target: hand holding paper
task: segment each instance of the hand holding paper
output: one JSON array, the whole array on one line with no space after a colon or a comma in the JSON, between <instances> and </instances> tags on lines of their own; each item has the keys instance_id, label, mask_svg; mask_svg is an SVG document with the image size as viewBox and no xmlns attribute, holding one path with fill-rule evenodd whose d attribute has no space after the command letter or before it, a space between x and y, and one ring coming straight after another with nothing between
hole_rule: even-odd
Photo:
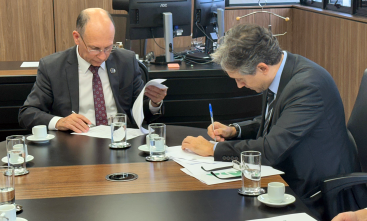
<instances>
[{"instance_id":1,"label":"hand holding paper","mask_svg":"<svg viewBox=\"0 0 367 221\"><path fill-rule=\"evenodd\" d=\"M165 89L166 91L167 87L161 83L167 80L165 79L156 79L149 81L145 86L141 92L138 97L135 101L132 110L132 114L136 123L141 131L145 134L149 133L148 132L148 130L142 127L142 123L144 119L143 104L143 100L145 92L145 89L149 86L154 86L160 89ZM152 90L146 90L151 92L150 93L149 96L159 96L150 91ZM155 102L154 100L151 101ZM161 96L163 95L158 95Z\"/></svg>"}]
</instances>

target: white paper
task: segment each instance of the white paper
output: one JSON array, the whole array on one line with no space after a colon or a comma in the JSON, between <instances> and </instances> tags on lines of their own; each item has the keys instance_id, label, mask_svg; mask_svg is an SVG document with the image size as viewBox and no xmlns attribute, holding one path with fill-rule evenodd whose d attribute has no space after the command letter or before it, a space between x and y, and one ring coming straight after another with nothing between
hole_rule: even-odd
<instances>
[{"instance_id":1,"label":"white paper","mask_svg":"<svg viewBox=\"0 0 367 221\"><path fill-rule=\"evenodd\" d=\"M165 85L161 84L163 82L167 80L165 79L155 79L148 82L140 93L138 97L135 101L132 110L132 114L136 123L141 131L142 133L147 134L148 132L148 130L142 127L142 123L144 119L143 106L143 101L145 90L146 87L151 85L157 87L161 89L167 88Z\"/></svg>"},{"instance_id":2,"label":"white paper","mask_svg":"<svg viewBox=\"0 0 367 221\"><path fill-rule=\"evenodd\" d=\"M23 62L20 67L38 67L39 66L39 62Z\"/></svg>"},{"instance_id":3,"label":"white paper","mask_svg":"<svg viewBox=\"0 0 367 221\"><path fill-rule=\"evenodd\" d=\"M312 218L312 217L305 213L297 213L295 214L285 215L269 218L260 219L248 220L251 221L295 221L293 220L302 221L316 221L316 219Z\"/></svg>"},{"instance_id":4,"label":"white paper","mask_svg":"<svg viewBox=\"0 0 367 221\"><path fill-rule=\"evenodd\" d=\"M166 155L185 168L180 170L208 185L212 185L217 184L241 180L241 178L225 180L217 178L210 173L203 170L202 167L207 170L223 167L232 166L232 162L226 162L214 161L214 157L203 157L196 154L190 151L186 151L182 150L181 146L175 146L166 148ZM232 168L228 169L213 171L217 176L223 178L230 177L241 176L241 171ZM275 169L269 166L261 166L261 177L263 177L280 174L284 174L284 172Z\"/></svg>"},{"instance_id":5,"label":"white paper","mask_svg":"<svg viewBox=\"0 0 367 221\"><path fill-rule=\"evenodd\" d=\"M103 125L99 125L101 126L91 127L87 133L72 133L70 134L79 135L85 135L85 136L101 138L111 139L111 127L109 126ZM127 140L133 139L134 138L138 136L144 135L139 129L127 128L126 132L127 134Z\"/></svg>"},{"instance_id":6,"label":"white paper","mask_svg":"<svg viewBox=\"0 0 367 221\"><path fill-rule=\"evenodd\" d=\"M176 159L176 158L185 160L202 162L211 163L215 163L214 158L215 157L203 157L196 154L188 150L182 150L181 146L174 146L166 149L166 155L170 157L172 159Z\"/></svg>"}]
</instances>

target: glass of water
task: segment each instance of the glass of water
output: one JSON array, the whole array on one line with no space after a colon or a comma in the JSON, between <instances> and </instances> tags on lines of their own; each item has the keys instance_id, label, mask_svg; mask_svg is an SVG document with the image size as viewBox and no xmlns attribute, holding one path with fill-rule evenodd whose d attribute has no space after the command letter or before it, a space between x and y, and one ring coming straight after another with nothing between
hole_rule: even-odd
<instances>
[{"instance_id":1,"label":"glass of water","mask_svg":"<svg viewBox=\"0 0 367 221\"><path fill-rule=\"evenodd\" d=\"M14 169L14 175L16 176L28 174L29 172L26 168L26 162L27 152L25 143L25 139L23 135L11 135L6 138L7 157L8 159L8 166L12 166Z\"/></svg>"},{"instance_id":2,"label":"glass of water","mask_svg":"<svg viewBox=\"0 0 367 221\"><path fill-rule=\"evenodd\" d=\"M242 189L241 194L246 195L251 195L253 196L260 195L261 191L261 152L257 151L243 151L241 154L241 159L242 181Z\"/></svg>"},{"instance_id":3,"label":"glass of water","mask_svg":"<svg viewBox=\"0 0 367 221\"><path fill-rule=\"evenodd\" d=\"M148 128L149 132L150 150L150 156L146 156L146 160L151 161L165 161L169 159L167 158L165 154L166 150L165 139L166 141L166 125L162 123L152 123L154 124L149 124Z\"/></svg>"},{"instance_id":4,"label":"glass of water","mask_svg":"<svg viewBox=\"0 0 367 221\"><path fill-rule=\"evenodd\" d=\"M111 129L111 144L108 146L113 149L122 149L127 148L131 146L131 144L127 143L127 116L126 114L118 113L116 115L111 117L110 119L111 125L110 123Z\"/></svg>"},{"instance_id":5,"label":"glass of water","mask_svg":"<svg viewBox=\"0 0 367 221\"><path fill-rule=\"evenodd\" d=\"M14 168L10 166L0 166L0 204L14 204L15 202L15 198L14 179Z\"/></svg>"}]
</instances>

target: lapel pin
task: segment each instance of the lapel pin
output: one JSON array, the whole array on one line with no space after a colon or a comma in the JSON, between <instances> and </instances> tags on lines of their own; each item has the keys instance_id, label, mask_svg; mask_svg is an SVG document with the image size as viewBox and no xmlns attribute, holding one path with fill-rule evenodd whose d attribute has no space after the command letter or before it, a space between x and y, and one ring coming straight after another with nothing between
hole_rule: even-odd
<instances>
[{"instance_id":1,"label":"lapel pin","mask_svg":"<svg viewBox=\"0 0 367 221\"><path fill-rule=\"evenodd\" d=\"M116 71L114 68L113 68L111 68L110 71L112 74L117 72Z\"/></svg>"}]
</instances>

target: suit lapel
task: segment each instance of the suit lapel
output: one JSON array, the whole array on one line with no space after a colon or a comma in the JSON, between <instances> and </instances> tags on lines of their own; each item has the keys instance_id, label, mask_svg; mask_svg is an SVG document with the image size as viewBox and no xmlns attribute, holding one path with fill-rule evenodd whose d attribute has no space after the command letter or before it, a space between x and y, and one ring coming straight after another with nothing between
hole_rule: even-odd
<instances>
[{"instance_id":1,"label":"suit lapel","mask_svg":"<svg viewBox=\"0 0 367 221\"><path fill-rule=\"evenodd\" d=\"M124 113L124 112L120 106L118 101L119 101L118 97L119 91L119 76L118 72L121 72L121 70L117 70L117 68L115 60L111 58L113 58L114 57L110 55L106 62L106 70L108 75L111 88L114 97L115 103L119 113ZM114 73L111 73L112 68L114 71Z\"/></svg>"},{"instance_id":2,"label":"suit lapel","mask_svg":"<svg viewBox=\"0 0 367 221\"><path fill-rule=\"evenodd\" d=\"M287 53L287 59L283 69L278 89L275 100L274 101L273 111L269 125L269 129L270 128L273 122L273 118L274 114L277 109L277 102L279 97L280 97L283 90L293 76L293 71L296 59L294 55L288 52ZM258 137L263 135L264 126L265 120L265 115L267 104L266 99L267 101L267 96L268 90L267 90L263 92L262 113L262 115L260 127L258 133Z\"/></svg>"},{"instance_id":3,"label":"suit lapel","mask_svg":"<svg viewBox=\"0 0 367 221\"><path fill-rule=\"evenodd\" d=\"M279 98L283 90L293 76L293 71L296 59L294 55L288 52L287 53L287 58L282 74L280 81L279 86L276 97L277 98ZM276 104L276 102L274 106L275 108ZM277 100L279 99L275 99Z\"/></svg>"},{"instance_id":4,"label":"suit lapel","mask_svg":"<svg viewBox=\"0 0 367 221\"><path fill-rule=\"evenodd\" d=\"M77 57L76 50L76 45L71 51L71 52L68 58L68 62L66 65L65 69L65 73L67 78L69 93L70 98L71 102L71 111L75 111L77 114L79 111L79 78Z\"/></svg>"}]
</instances>

